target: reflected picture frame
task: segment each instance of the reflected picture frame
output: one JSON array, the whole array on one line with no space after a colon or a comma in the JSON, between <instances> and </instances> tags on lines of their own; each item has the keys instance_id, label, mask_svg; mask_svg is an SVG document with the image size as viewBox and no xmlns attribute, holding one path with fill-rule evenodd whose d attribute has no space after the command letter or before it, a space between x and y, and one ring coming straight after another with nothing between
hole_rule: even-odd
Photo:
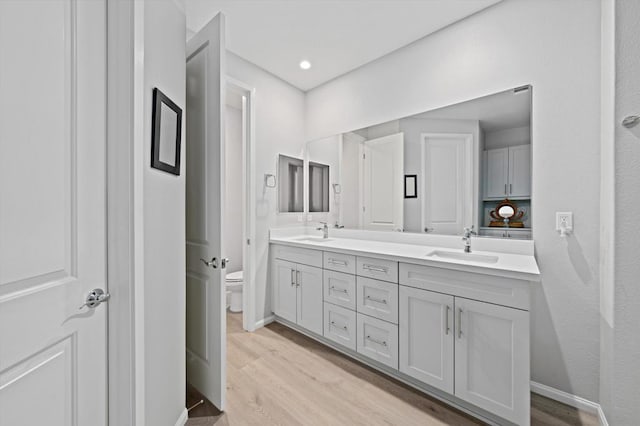
<instances>
[{"instance_id":1,"label":"reflected picture frame","mask_svg":"<svg viewBox=\"0 0 640 426\"><path fill-rule=\"evenodd\" d=\"M417 174L404 175L404 199L418 198L417 193Z\"/></svg>"},{"instance_id":2,"label":"reflected picture frame","mask_svg":"<svg viewBox=\"0 0 640 426\"><path fill-rule=\"evenodd\" d=\"M182 111L174 102L157 88L153 88L152 128L151 167L176 175L180 176Z\"/></svg>"}]
</instances>

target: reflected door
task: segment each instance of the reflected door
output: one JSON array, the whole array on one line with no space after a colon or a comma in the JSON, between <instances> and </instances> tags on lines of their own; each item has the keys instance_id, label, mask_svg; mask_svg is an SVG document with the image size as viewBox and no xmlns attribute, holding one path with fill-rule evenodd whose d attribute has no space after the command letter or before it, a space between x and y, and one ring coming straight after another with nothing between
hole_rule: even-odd
<instances>
[{"instance_id":1,"label":"reflected door","mask_svg":"<svg viewBox=\"0 0 640 426\"><path fill-rule=\"evenodd\" d=\"M362 221L361 228L371 230L403 230L404 220L403 216L404 212L404 135L402 132L380 138L363 141L363 177L361 190L362 208Z\"/></svg>"},{"instance_id":2,"label":"reflected door","mask_svg":"<svg viewBox=\"0 0 640 426\"><path fill-rule=\"evenodd\" d=\"M423 213L423 231L428 232L457 235L462 234L463 228L473 224L473 211L472 202L473 198L472 177L473 173L472 152L472 146L473 138L471 134L423 134L422 163L423 177L422 203Z\"/></svg>"}]
</instances>

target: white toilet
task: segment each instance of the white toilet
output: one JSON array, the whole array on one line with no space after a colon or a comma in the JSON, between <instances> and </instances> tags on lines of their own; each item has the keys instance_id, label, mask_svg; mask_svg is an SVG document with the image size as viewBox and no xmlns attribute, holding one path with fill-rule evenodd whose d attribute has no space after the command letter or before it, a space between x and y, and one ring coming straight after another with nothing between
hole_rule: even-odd
<instances>
[{"instance_id":1,"label":"white toilet","mask_svg":"<svg viewBox=\"0 0 640 426\"><path fill-rule=\"evenodd\" d=\"M243 270L231 273L226 275L225 283L227 292L227 306L231 312L242 312L243 298Z\"/></svg>"}]
</instances>

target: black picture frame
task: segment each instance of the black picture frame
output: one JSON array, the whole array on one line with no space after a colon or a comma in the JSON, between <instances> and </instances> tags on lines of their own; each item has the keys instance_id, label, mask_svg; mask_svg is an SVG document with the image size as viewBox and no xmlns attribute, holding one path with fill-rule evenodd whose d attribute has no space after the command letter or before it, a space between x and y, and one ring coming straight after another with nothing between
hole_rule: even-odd
<instances>
[{"instance_id":1,"label":"black picture frame","mask_svg":"<svg viewBox=\"0 0 640 426\"><path fill-rule=\"evenodd\" d=\"M417 191L417 175L415 174L404 175L404 199L418 198Z\"/></svg>"},{"instance_id":2,"label":"black picture frame","mask_svg":"<svg viewBox=\"0 0 640 426\"><path fill-rule=\"evenodd\" d=\"M153 95L152 128L151 167L176 175L180 175L181 130L182 122L182 109L157 88L153 88ZM165 112L175 113L175 116L165 115L165 119L174 117L176 118L162 124L163 108Z\"/></svg>"}]
</instances>

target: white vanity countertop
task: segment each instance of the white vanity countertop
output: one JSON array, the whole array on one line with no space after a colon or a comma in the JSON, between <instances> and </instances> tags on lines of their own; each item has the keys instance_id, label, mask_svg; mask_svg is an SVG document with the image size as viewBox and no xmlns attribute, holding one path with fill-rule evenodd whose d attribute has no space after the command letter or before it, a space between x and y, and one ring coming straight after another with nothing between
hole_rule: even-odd
<instances>
[{"instance_id":1,"label":"white vanity countertop","mask_svg":"<svg viewBox=\"0 0 640 426\"><path fill-rule=\"evenodd\" d=\"M463 254L463 245L461 241L459 249L447 247L412 244L405 243L336 237L331 237L326 241L300 241L310 237L320 240L321 238L304 234L293 235L276 235L272 234L269 242L277 244L356 255L367 255L402 262L484 274L533 281L540 281L540 272L534 256L530 254L520 254L473 250L473 239L472 243L472 254L484 256L495 256L499 259L493 263L488 263L470 260L444 258L437 256L427 256L434 251L459 254Z\"/></svg>"}]
</instances>

